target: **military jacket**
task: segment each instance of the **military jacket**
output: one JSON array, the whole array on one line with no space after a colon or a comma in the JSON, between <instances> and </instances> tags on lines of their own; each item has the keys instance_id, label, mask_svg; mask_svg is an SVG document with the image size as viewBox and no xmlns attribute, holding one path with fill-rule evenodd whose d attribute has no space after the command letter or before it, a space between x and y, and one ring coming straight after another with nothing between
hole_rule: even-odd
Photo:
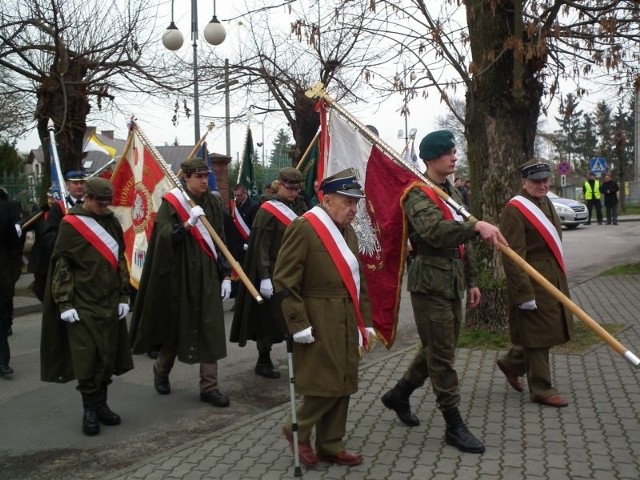
<instances>
[{"instance_id":1,"label":"military jacket","mask_svg":"<svg viewBox=\"0 0 640 480\"><path fill-rule=\"evenodd\" d=\"M293 221L285 232L280 255L276 263L274 275L274 288L278 294L286 293L282 302L282 313L290 334L312 327L315 342L310 344L299 344L294 342L294 368L297 394L326 397L336 397L350 395L358 390L359 342L356 313L348 292L329 253L311 225L305 218L301 217ZM360 263L360 308L366 326L371 326L371 310L366 282L362 265ZM347 226L342 233L351 251L358 257L358 242L353 227Z\"/></svg>"},{"instance_id":2,"label":"military jacket","mask_svg":"<svg viewBox=\"0 0 640 480\"><path fill-rule=\"evenodd\" d=\"M284 338L279 306L272 301L265 299L262 305L258 304L249 293L244 285L240 283L238 291L230 335L230 341L245 346L247 340L265 339L274 342L281 342ZM243 269L254 286L258 290L262 279L272 279L275 265L280 249L286 226L267 210L260 208L256 214L251 229L248 246L244 262ZM306 210L306 204L298 197L290 204L280 197L275 196L270 198L280 200L298 215L302 215Z\"/></svg>"},{"instance_id":3,"label":"military jacket","mask_svg":"<svg viewBox=\"0 0 640 480\"><path fill-rule=\"evenodd\" d=\"M132 315L131 340L134 353L146 353L153 345L170 345L176 347L179 361L190 364L211 363L226 356L225 326L221 294L221 278L230 273L218 251L218 263L207 254L189 232L184 229L183 223L174 208L167 200L163 199L156 218L145 260L139 288ZM207 193L193 201L203 208L206 218L221 238L225 240L221 203L216 197Z\"/></svg>"},{"instance_id":4,"label":"military jacket","mask_svg":"<svg viewBox=\"0 0 640 480\"><path fill-rule=\"evenodd\" d=\"M523 269L503 254L503 264L507 282L507 293L509 305L509 320L512 343L528 348L543 348L566 343L571 337L573 330L573 321L572 314L546 290L526 274ZM541 235L516 207L507 204L501 215L500 228L509 246L552 284L568 297L569 293L567 278ZM554 226L561 239L561 224L551 202L547 197L536 199L522 190L519 194L537 205ZM537 306L537 310L520 310L517 305L535 299Z\"/></svg>"},{"instance_id":5,"label":"military jacket","mask_svg":"<svg viewBox=\"0 0 640 480\"><path fill-rule=\"evenodd\" d=\"M41 377L43 381L66 382L75 378L71 361L71 354L67 334L68 324L60 319L60 313L73 308L77 310L80 319L91 332L96 347L101 355L117 357L113 374L119 375L134 367L129 349L126 319L118 319L118 303L129 303L129 274L125 256L125 246L121 225L112 213L102 216L93 215L78 204L69 211L68 215L88 216L97 221L118 244L118 264L116 270L69 222L61 221L57 238L52 255L43 304L41 347ZM93 365L94 359L89 356L86 365ZM79 349L74 356L82 355L85 350ZM93 350L89 349L87 355L94 355Z\"/></svg>"},{"instance_id":6,"label":"military jacket","mask_svg":"<svg viewBox=\"0 0 640 480\"><path fill-rule=\"evenodd\" d=\"M466 290L476 286L476 274L475 259L470 240L476 237L473 224L464 222L444 219L443 212L420 188L416 187L409 191L403 202L403 209L409 224L409 238L416 246L419 253L409 268L408 275L408 291L441 296L448 299L462 298ZM420 254L423 245L426 249L454 249L463 243L465 248L464 258ZM462 204L461 194L456 188L450 187L450 195L457 203Z\"/></svg>"}]
</instances>

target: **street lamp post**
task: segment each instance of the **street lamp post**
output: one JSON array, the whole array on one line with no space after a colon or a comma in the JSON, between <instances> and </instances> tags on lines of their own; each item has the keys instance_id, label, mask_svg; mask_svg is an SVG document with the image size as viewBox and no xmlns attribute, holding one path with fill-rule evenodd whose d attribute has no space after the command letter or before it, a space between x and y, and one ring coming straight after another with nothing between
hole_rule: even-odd
<instances>
[{"instance_id":1,"label":"street lamp post","mask_svg":"<svg viewBox=\"0 0 640 480\"><path fill-rule=\"evenodd\" d=\"M191 35L193 50L194 103L194 130L195 144L199 143L200 137L199 86L198 81L197 47L198 31L197 0L191 0ZM212 45L220 45L225 40L226 34L225 28L219 21L216 16L216 2L213 0L213 16L211 20L205 27L203 33L205 40ZM169 26L162 36L162 42L165 48L169 50L175 51L181 48L184 42L184 37L174 23L174 0L171 1L171 21Z\"/></svg>"}]
</instances>

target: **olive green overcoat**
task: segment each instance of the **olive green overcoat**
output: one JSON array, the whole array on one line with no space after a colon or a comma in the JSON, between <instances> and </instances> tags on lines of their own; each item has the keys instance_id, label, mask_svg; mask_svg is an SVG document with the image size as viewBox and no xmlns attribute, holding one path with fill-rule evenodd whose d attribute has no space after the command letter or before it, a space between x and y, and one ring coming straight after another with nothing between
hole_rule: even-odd
<instances>
[{"instance_id":1,"label":"olive green overcoat","mask_svg":"<svg viewBox=\"0 0 640 480\"><path fill-rule=\"evenodd\" d=\"M359 338L355 310L348 293L330 255L311 225L303 216L292 222L286 230L274 274L274 286L276 293L285 291L289 294L282 300L282 311L288 330L292 334L311 326L316 342L309 344L294 343L293 356L296 392L303 395L326 397L339 397L354 394L358 388ZM360 305L365 326L371 326L371 311L365 277L361 264L360 273ZM358 257L358 244L354 229L350 225L342 231L346 242L352 252Z\"/></svg>"},{"instance_id":2,"label":"olive green overcoat","mask_svg":"<svg viewBox=\"0 0 640 480\"><path fill-rule=\"evenodd\" d=\"M540 348L549 347L565 343L570 340L573 332L573 318L571 313L551 294L531 278L517 265L503 254L503 264L507 282L507 293L509 308L509 322L512 343L527 348ZM569 290L566 275L560 267L553 254L542 236L517 208L508 204L501 213L500 228L510 247L551 283L569 298ZM561 225L552 203L546 196L542 200L532 197L523 190L519 194L537 205L554 226L561 238ZM537 310L521 310L517 305L535 299Z\"/></svg>"}]
</instances>

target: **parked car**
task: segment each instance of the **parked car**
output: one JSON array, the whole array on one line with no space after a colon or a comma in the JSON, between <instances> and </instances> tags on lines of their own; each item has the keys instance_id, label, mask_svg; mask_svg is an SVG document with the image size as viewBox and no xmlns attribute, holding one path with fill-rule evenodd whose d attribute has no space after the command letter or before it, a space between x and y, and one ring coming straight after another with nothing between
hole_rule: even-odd
<instances>
[{"instance_id":1,"label":"parked car","mask_svg":"<svg viewBox=\"0 0 640 480\"><path fill-rule=\"evenodd\" d=\"M581 224L586 223L587 219L587 209L586 205L573 199L563 198L552 192L548 192L548 196L552 202L559 217L562 225L569 229L575 229Z\"/></svg>"}]
</instances>

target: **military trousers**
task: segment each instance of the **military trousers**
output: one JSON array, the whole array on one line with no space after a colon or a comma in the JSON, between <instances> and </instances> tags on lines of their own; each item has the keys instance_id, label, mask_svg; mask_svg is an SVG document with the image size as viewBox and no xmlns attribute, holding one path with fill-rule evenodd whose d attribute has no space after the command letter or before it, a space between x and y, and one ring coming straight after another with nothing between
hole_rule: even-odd
<instances>
[{"instance_id":1,"label":"military trousers","mask_svg":"<svg viewBox=\"0 0 640 480\"><path fill-rule=\"evenodd\" d=\"M460 400L459 385L457 373L454 367L455 357L455 351L463 320L464 305L462 299L448 299L437 296L411 292L411 299L417 330L423 347L418 351L403 378L418 387L423 385L427 378L431 377L431 382L438 406L443 411L459 406Z\"/></svg>"},{"instance_id":2,"label":"military trousers","mask_svg":"<svg viewBox=\"0 0 640 480\"><path fill-rule=\"evenodd\" d=\"M216 388L218 383L218 366L217 362L211 362L209 363L200 363L200 368L199 372L200 376L199 388L201 393L205 394L210 392ZM174 365L177 355L177 351L175 347L168 345L163 345L155 362L155 370L158 375L168 377Z\"/></svg>"},{"instance_id":3,"label":"military trousers","mask_svg":"<svg viewBox=\"0 0 640 480\"><path fill-rule=\"evenodd\" d=\"M118 342L118 335L119 329L118 322L112 319L96 319L81 317L80 321L72 323L66 325L69 344L70 355L74 373L78 381L77 390L83 393L93 393L99 390L104 386L110 384L116 360L116 353Z\"/></svg>"},{"instance_id":4,"label":"military trousers","mask_svg":"<svg viewBox=\"0 0 640 480\"><path fill-rule=\"evenodd\" d=\"M333 456L345 449L344 437L346 433L347 416L350 396L336 397L321 397L304 395L301 404L297 407L298 441L302 443L309 442L314 425L316 430L316 455L321 456ZM291 414L285 421L285 428L291 431L292 427Z\"/></svg>"},{"instance_id":5,"label":"military trousers","mask_svg":"<svg viewBox=\"0 0 640 480\"><path fill-rule=\"evenodd\" d=\"M552 387L549 356L549 348L524 348L520 346L513 346L507 353L500 358L501 362L510 370L520 376L526 375L531 401L538 401L549 396L556 394L558 392Z\"/></svg>"}]
</instances>

